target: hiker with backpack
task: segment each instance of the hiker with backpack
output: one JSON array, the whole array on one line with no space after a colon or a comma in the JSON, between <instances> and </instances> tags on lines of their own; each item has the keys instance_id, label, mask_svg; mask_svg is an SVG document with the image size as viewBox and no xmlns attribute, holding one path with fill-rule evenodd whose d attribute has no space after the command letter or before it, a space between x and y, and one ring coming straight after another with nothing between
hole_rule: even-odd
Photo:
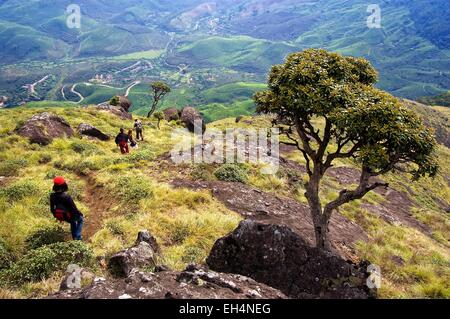
<instances>
[{"instance_id":1,"label":"hiker with backpack","mask_svg":"<svg viewBox=\"0 0 450 319\"><path fill-rule=\"evenodd\" d=\"M129 135L125 134L125 132L123 128L121 128L120 131L115 140L116 145L120 148L122 154L128 154L129 152L129 148L128 144L129 140Z\"/></svg>"},{"instance_id":2,"label":"hiker with backpack","mask_svg":"<svg viewBox=\"0 0 450 319\"><path fill-rule=\"evenodd\" d=\"M140 137L141 141L144 141L143 132L143 125L141 121L137 119L135 119L134 127L136 131L136 138L138 141Z\"/></svg>"},{"instance_id":3,"label":"hiker with backpack","mask_svg":"<svg viewBox=\"0 0 450 319\"><path fill-rule=\"evenodd\" d=\"M131 148L133 149L137 149L138 147L138 145L136 141L134 140L133 135L133 130L130 129L128 132L129 139Z\"/></svg>"},{"instance_id":4,"label":"hiker with backpack","mask_svg":"<svg viewBox=\"0 0 450 319\"><path fill-rule=\"evenodd\" d=\"M63 177L55 177L54 180L53 192L50 196L50 208L53 215L58 221L70 223L71 228L71 232L73 240L82 241L82 231L84 220L84 216L78 209L71 196L67 194L68 189L68 185Z\"/></svg>"}]
</instances>

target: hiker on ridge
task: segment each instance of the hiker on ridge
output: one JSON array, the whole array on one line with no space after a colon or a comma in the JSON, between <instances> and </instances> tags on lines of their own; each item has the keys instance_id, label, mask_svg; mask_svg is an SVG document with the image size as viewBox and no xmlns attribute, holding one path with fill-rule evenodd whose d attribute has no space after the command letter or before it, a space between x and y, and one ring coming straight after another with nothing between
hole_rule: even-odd
<instances>
[{"instance_id":1,"label":"hiker on ridge","mask_svg":"<svg viewBox=\"0 0 450 319\"><path fill-rule=\"evenodd\" d=\"M141 141L144 141L143 132L143 125L141 121L137 119L135 119L134 127L136 131L136 138L137 140L141 139Z\"/></svg>"},{"instance_id":2,"label":"hiker on ridge","mask_svg":"<svg viewBox=\"0 0 450 319\"><path fill-rule=\"evenodd\" d=\"M129 139L131 148L136 149L138 148L138 145L136 141L134 140L133 135L133 130L130 129L128 132Z\"/></svg>"},{"instance_id":3,"label":"hiker on ridge","mask_svg":"<svg viewBox=\"0 0 450 319\"><path fill-rule=\"evenodd\" d=\"M129 148L128 144L129 140L129 136L128 135L124 133L124 129L122 128L121 127L120 131L115 140L116 145L121 148L120 149L122 154L128 154L129 152Z\"/></svg>"},{"instance_id":4,"label":"hiker on ridge","mask_svg":"<svg viewBox=\"0 0 450 319\"><path fill-rule=\"evenodd\" d=\"M54 180L53 192L50 196L50 207L51 211L55 218L61 222L65 222L70 223L71 228L71 232L73 240L82 241L82 231L84 220L83 214L79 211L71 196L67 194L68 189L68 185L63 177L56 177Z\"/></svg>"}]
</instances>

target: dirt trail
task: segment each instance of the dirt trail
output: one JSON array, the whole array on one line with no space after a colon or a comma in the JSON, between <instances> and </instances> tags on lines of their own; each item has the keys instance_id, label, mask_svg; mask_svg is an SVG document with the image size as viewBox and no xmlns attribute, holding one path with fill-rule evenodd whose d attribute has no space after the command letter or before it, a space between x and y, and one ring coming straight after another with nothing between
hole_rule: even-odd
<instances>
[{"instance_id":1,"label":"dirt trail","mask_svg":"<svg viewBox=\"0 0 450 319\"><path fill-rule=\"evenodd\" d=\"M94 179L90 176L83 178L86 182L86 187L83 196L83 202L89 209L89 214L85 218L83 233L83 235L86 240L90 240L93 236L98 231L102 228L104 220L109 217L108 212L111 208L112 204L110 200L106 199L105 195L101 187L96 186Z\"/></svg>"}]
</instances>

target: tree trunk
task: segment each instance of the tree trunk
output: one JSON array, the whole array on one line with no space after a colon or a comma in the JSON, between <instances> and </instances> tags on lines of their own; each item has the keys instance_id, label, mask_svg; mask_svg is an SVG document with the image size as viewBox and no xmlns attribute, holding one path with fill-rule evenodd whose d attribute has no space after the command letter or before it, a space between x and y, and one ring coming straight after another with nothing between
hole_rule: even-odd
<instances>
[{"instance_id":1,"label":"tree trunk","mask_svg":"<svg viewBox=\"0 0 450 319\"><path fill-rule=\"evenodd\" d=\"M150 118L152 116L156 109L157 103L153 103L151 108L147 116L147 118Z\"/></svg>"},{"instance_id":2,"label":"tree trunk","mask_svg":"<svg viewBox=\"0 0 450 319\"><path fill-rule=\"evenodd\" d=\"M310 179L306 187L306 191L305 195L308 201L309 205L315 233L316 247L329 251L331 251L331 244L329 236L329 231L328 226L329 222L329 218L323 214L323 211L319 195L319 189L321 174L319 170L315 169L313 173L310 177Z\"/></svg>"},{"instance_id":3,"label":"tree trunk","mask_svg":"<svg viewBox=\"0 0 450 319\"><path fill-rule=\"evenodd\" d=\"M314 221L314 227L316 243L316 247L327 251L331 251L331 242L329 236L329 222L323 218L318 218L318 219Z\"/></svg>"},{"instance_id":4,"label":"tree trunk","mask_svg":"<svg viewBox=\"0 0 450 319\"><path fill-rule=\"evenodd\" d=\"M151 117L153 114L155 110L156 109L152 107L152 108L149 112L147 116L147 118L151 118Z\"/></svg>"}]
</instances>

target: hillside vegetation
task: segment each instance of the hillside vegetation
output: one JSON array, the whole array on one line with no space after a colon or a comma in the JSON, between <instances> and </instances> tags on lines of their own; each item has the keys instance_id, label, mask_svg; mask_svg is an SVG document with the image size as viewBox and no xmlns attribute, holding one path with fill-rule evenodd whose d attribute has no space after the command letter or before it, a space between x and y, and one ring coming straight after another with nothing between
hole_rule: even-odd
<instances>
[{"instance_id":1,"label":"hillside vegetation","mask_svg":"<svg viewBox=\"0 0 450 319\"><path fill-rule=\"evenodd\" d=\"M235 174L233 169L211 164L187 165L175 165L165 156L174 144L169 135L177 123L163 123L160 131L154 128L154 123L144 120L146 141L128 156L120 155L113 142L103 142L85 139L78 136L68 139L55 139L49 146L43 147L33 144L15 134L14 129L34 114L46 110L62 116L74 127L83 122L94 125L113 137L121 127L132 127L132 121L123 121L112 115L89 108L19 108L0 111L0 252L1 256L0 273L1 282L0 297L41 297L57 290L66 266L77 256L82 256L78 263L89 265L100 275L105 275L105 260L113 253L132 244L138 231L148 229L162 246L164 259L159 262L179 271L192 262L203 263L215 241L234 229L243 217L229 208L228 204L208 190L179 188L171 185L176 178L189 184L195 181L239 181L243 187L253 187L273 197L279 196L305 203L301 169L282 166L276 175L261 175L258 165L244 164ZM450 150L442 145L438 150L441 170L436 179L424 179L415 184L400 172L385 177L393 189L387 193L372 193L362 200L347 205L340 213L362 227L369 239L349 246L347 255L355 259L366 259L381 266L383 279L379 295L383 298L414 297L450 298L449 247L450 221L448 215ZM48 200L53 177L63 174L69 182L70 193L86 216L85 243L74 246L67 241L67 226L58 224L49 213ZM341 161L336 169L343 171L339 174L327 177L322 193L329 198L337 196L336 191L352 171L353 162ZM234 118L213 122L208 127L223 129L230 127L254 128L270 126L270 117L247 117L237 125ZM286 150L281 155L300 167L303 163L298 153Z\"/></svg>"}]
</instances>

